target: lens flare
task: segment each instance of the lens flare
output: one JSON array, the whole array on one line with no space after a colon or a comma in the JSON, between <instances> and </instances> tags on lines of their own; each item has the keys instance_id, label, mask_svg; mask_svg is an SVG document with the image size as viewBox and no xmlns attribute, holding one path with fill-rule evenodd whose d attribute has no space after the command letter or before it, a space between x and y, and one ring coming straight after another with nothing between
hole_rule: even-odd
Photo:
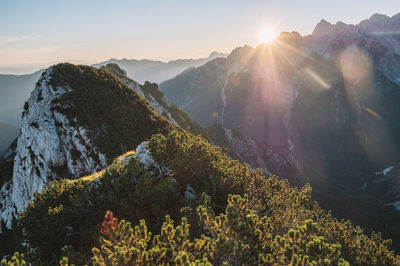
<instances>
[{"instance_id":1,"label":"lens flare","mask_svg":"<svg viewBox=\"0 0 400 266\"><path fill-rule=\"evenodd\" d=\"M325 89L330 89L331 86L319 76L316 72L311 69L307 67L305 70L306 73L315 81Z\"/></svg>"}]
</instances>

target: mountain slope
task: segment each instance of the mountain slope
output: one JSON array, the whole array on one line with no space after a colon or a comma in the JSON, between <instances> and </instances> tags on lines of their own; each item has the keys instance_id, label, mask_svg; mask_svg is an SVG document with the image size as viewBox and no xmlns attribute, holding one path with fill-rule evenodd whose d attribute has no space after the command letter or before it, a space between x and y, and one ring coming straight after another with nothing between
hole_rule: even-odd
<instances>
[{"instance_id":1,"label":"mountain slope","mask_svg":"<svg viewBox=\"0 0 400 266\"><path fill-rule=\"evenodd\" d=\"M146 81L158 83L174 77L178 74L187 69L193 67L197 67L202 65L209 61L214 59L218 57L226 57L226 55L221 53L213 52L207 58L193 59L181 59L170 61L166 63L161 61L146 60L126 59L111 59L107 61L99 63L92 65L95 67L99 67L104 66L110 63L114 63L118 65L123 69L127 71L127 75L140 83L144 83Z\"/></svg>"},{"instance_id":2,"label":"mountain slope","mask_svg":"<svg viewBox=\"0 0 400 266\"><path fill-rule=\"evenodd\" d=\"M173 79L160 83L160 88L171 101L188 112L194 120L205 126L216 124L252 139L257 146L256 150L271 151L270 157L289 158L275 165L268 162L263 153L255 152L253 157L248 163L254 167L266 160L266 167L272 173L288 177L294 184L310 182L315 189L314 197L325 207L331 209L341 217L349 218L364 225L370 230L381 228L387 236L393 236L396 245L400 246L400 233L395 222L400 216L391 203L399 201L399 177L379 178L375 173L400 162L400 125L398 104L400 100L399 73L399 56L400 38L395 30L399 15L391 17L374 16L358 25L348 25L341 23L333 25L323 20L317 27L313 35L303 37L296 33L282 33L273 45L261 45L255 48L248 46L237 48L226 58L215 59L200 67L186 71ZM354 213L355 208L360 214Z\"/></svg>"},{"instance_id":3,"label":"mountain slope","mask_svg":"<svg viewBox=\"0 0 400 266\"><path fill-rule=\"evenodd\" d=\"M11 233L18 240L14 248L25 253L30 260L52 265L60 261L82 266L90 261L95 265L108 264L170 264L186 262L213 264L217 265L224 264L288 264L300 261L336 265L368 265L372 263L380 265L394 265L399 263L399 258L390 248L390 241L383 240L379 234L365 235L361 229L347 221L339 221L323 210L311 198L311 188L307 185L300 190L289 186L287 181L273 176L266 178L260 170L250 170L248 166L231 159L220 149L199 136L195 136L183 130L175 130L165 136L158 134L138 146L136 150L120 157L104 171L75 180L58 180L51 183L42 194L37 194L34 200L18 220L17 225ZM130 222L120 221L113 217L113 213L118 217L139 225L132 227ZM42 252L33 251L28 247L35 247ZM174 220L181 220L181 224L174 224Z\"/></svg>"},{"instance_id":4,"label":"mountain slope","mask_svg":"<svg viewBox=\"0 0 400 266\"><path fill-rule=\"evenodd\" d=\"M159 89L156 83L145 82L143 85L129 78L125 70L121 69L118 65L113 63L110 63L106 65L101 67L101 69L105 69L109 71L119 78L120 80L126 84L143 98L147 100L151 107L159 114L165 117L174 124L190 131L197 134L204 134L202 128L195 122L191 118L187 113L170 102Z\"/></svg>"},{"instance_id":5,"label":"mountain slope","mask_svg":"<svg viewBox=\"0 0 400 266\"><path fill-rule=\"evenodd\" d=\"M43 73L24 108L21 125L21 131L16 145L12 179L5 181L0 193L1 217L10 228L11 221L15 214L23 210L36 191L42 191L44 187L50 180L67 177L74 178L87 174L91 174L105 167L119 154L131 149L155 133L166 133L175 127L172 123L152 110L148 102L110 72L104 69L98 69L86 66L77 66L69 64L59 64L48 69Z\"/></svg>"}]
</instances>

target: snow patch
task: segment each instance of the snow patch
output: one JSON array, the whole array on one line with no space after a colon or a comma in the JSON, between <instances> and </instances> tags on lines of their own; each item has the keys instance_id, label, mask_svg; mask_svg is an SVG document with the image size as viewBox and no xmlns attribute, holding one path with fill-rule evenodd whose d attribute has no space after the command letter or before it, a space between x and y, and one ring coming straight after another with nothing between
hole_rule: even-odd
<instances>
[{"instance_id":1,"label":"snow patch","mask_svg":"<svg viewBox=\"0 0 400 266\"><path fill-rule=\"evenodd\" d=\"M400 200L395 202L390 203L386 203L384 204L388 206L392 206L397 210L395 211L400 211Z\"/></svg>"},{"instance_id":2,"label":"snow patch","mask_svg":"<svg viewBox=\"0 0 400 266\"><path fill-rule=\"evenodd\" d=\"M393 171L394 166L389 166L391 167L388 167L383 170L379 172L375 172L375 175L382 175L386 176L392 169Z\"/></svg>"}]
</instances>

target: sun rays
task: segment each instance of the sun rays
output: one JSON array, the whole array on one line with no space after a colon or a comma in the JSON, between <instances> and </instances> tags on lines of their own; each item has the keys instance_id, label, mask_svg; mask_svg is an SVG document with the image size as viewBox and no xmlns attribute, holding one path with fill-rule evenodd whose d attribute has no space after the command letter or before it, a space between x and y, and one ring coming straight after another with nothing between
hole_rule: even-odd
<instances>
[{"instance_id":1,"label":"sun rays","mask_svg":"<svg viewBox=\"0 0 400 266\"><path fill-rule=\"evenodd\" d=\"M293 139L295 154L301 160L305 156L305 150L296 130L289 131L291 106L299 94L302 101L309 102L320 97L326 100L327 106L319 106L315 111L323 113L328 111L332 113L333 120L329 123L338 123L339 115L350 111L355 118L351 125L351 130L366 154L372 161L380 162L379 158L382 154L382 147L390 147L393 142L388 133L382 113L383 108L377 100L374 79L374 73L371 68L372 63L369 55L361 49L355 50L337 49L329 53L322 54L301 48L307 45L304 38L297 34L285 33L276 37L271 29L260 32L260 39L262 43L241 57L239 66L235 75L240 75L241 69L250 69L251 79L249 94L249 104L245 112L258 119L254 127L259 131L259 136L263 136L263 141L275 147L283 147L288 146L287 141ZM282 118L285 126L287 130L283 129ZM308 100L304 95L312 97ZM321 168L321 173L325 170Z\"/></svg>"}]
</instances>

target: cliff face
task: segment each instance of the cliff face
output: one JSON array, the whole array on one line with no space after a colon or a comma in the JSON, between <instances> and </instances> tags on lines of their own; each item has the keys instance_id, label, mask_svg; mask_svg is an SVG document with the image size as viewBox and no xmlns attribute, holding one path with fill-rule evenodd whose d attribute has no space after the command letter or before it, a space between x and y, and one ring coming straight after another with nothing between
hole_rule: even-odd
<instances>
[{"instance_id":1,"label":"cliff face","mask_svg":"<svg viewBox=\"0 0 400 266\"><path fill-rule=\"evenodd\" d=\"M165 133L174 127L169 121L156 113L145 99L108 71L84 66L76 66L68 64L61 64L49 68L43 73L25 106L22 116L20 133L15 147L11 147L1 162L7 169L2 169L6 176L2 180L3 185L0 194L0 217L10 228L12 219L17 213L24 210L30 200L32 200L36 191L41 192L46 184L50 181L57 178L77 178L81 176L92 174L106 167L116 155L133 148L155 133ZM8 171L12 166L12 173Z\"/></svg>"},{"instance_id":2,"label":"cliff face","mask_svg":"<svg viewBox=\"0 0 400 266\"><path fill-rule=\"evenodd\" d=\"M94 173L107 165L105 155L99 152L87 135L87 129L81 126L76 126L77 118L69 119L63 114L55 110L58 104L57 100L63 95L70 92L71 88L49 86L49 81L52 69L50 68L45 72L33 91L29 100L25 106L15 154L12 180L3 185L1 192L1 218L7 222L7 226L10 226L11 219L17 213L24 210L36 191L42 191L45 184L50 180L61 177L77 177L86 174Z\"/></svg>"}]
</instances>

